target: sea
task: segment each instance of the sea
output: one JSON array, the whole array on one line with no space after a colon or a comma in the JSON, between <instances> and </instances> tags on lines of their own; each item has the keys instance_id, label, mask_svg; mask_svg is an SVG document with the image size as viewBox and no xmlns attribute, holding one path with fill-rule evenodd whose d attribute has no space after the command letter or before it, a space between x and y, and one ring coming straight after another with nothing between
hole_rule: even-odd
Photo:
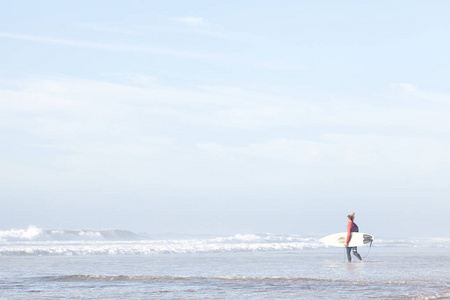
<instances>
[{"instance_id":1,"label":"sea","mask_svg":"<svg viewBox=\"0 0 450 300\"><path fill-rule=\"evenodd\" d=\"M32 227L0 231L0 299L450 299L450 238L402 239L376 238L371 246L357 247L365 262L361 263L354 259L350 264L346 260L345 249L325 246L319 240L321 236L286 234L237 234L228 236L208 235L164 234L157 235L137 233L121 230L51 230Z\"/></svg>"}]
</instances>

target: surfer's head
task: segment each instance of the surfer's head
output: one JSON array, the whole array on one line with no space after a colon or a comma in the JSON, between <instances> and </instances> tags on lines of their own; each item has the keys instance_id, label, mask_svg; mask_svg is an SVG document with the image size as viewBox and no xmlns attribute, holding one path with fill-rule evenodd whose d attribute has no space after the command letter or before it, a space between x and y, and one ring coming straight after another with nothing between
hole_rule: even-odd
<instances>
[{"instance_id":1,"label":"surfer's head","mask_svg":"<svg viewBox=\"0 0 450 300\"><path fill-rule=\"evenodd\" d=\"M353 222L355 215L355 213L353 212L347 216L348 220Z\"/></svg>"}]
</instances>

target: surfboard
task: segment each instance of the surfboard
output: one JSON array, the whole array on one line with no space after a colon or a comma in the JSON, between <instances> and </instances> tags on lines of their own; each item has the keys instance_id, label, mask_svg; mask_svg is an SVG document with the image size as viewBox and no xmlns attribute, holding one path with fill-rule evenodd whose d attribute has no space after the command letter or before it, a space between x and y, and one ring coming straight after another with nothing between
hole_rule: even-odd
<instances>
[{"instance_id":1,"label":"surfboard","mask_svg":"<svg viewBox=\"0 0 450 300\"><path fill-rule=\"evenodd\" d=\"M329 246L344 247L345 242L347 237L347 232L342 232L340 233L332 234L324 237L320 239L321 242ZM362 246L366 244L368 244L374 241L374 240L373 236L369 234L356 232L352 232L350 240L348 247L353 247Z\"/></svg>"}]
</instances>

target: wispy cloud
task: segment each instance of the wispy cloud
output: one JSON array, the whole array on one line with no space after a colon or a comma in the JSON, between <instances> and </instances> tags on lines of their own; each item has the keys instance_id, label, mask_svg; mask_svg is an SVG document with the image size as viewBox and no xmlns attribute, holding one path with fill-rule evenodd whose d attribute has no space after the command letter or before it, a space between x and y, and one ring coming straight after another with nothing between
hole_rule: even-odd
<instances>
[{"instance_id":1,"label":"wispy cloud","mask_svg":"<svg viewBox=\"0 0 450 300\"><path fill-rule=\"evenodd\" d=\"M450 105L450 95L448 94L434 92L424 91L420 89L416 86L408 83L396 83L390 85L393 90L400 92L403 97L410 99L415 99L424 101L428 103L433 102L439 104L445 104Z\"/></svg>"},{"instance_id":2,"label":"wispy cloud","mask_svg":"<svg viewBox=\"0 0 450 300\"><path fill-rule=\"evenodd\" d=\"M104 24L93 24L84 23L76 25L81 28L93 31L110 33L115 34L136 35L138 35L138 33L134 31L122 29L120 28Z\"/></svg>"},{"instance_id":3,"label":"wispy cloud","mask_svg":"<svg viewBox=\"0 0 450 300\"><path fill-rule=\"evenodd\" d=\"M109 78L116 79L116 81L122 82L130 85L141 86L153 86L157 83L157 78L153 76L149 76L144 74L128 72L112 72L108 73L103 73L99 75L106 77L104 78Z\"/></svg>"},{"instance_id":4,"label":"wispy cloud","mask_svg":"<svg viewBox=\"0 0 450 300\"><path fill-rule=\"evenodd\" d=\"M225 57L206 53L200 53L167 49L155 48L146 46L130 45L113 44L79 41L70 40L37 36L4 32L0 32L0 37L17 40L21 40L40 43L77 47L82 48L86 48L110 51L128 52L147 53L151 54L176 56L202 59L221 60L227 59Z\"/></svg>"},{"instance_id":5,"label":"wispy cloud","mask_svg":"<svg viewBox=\"0 0 450 300\"><path fill-rule=\"evenodd\" d=\"M180 18L171 18L170 20L176 21L177 22L186 24L191 25L198 25L206 23L202 17L182 17Z\"/></svg>"},{"instance_id":6,"label":"wispy cloud","mask_svg":"<svg viewBox=\"0 0 450 300\"><path fill-rule=\"evenodd\" d=\"M254 90L230 86L213 86L184 89L156 84L157 78L144 74L122 72L124 73L103 73L104 81L85 80L67 77L57 78L35 78L19 85L13 89L1 89L0 105L5 109L39 109L47 107L73 106L112 103L124 105L132 110L136 110L135 104L139 106L139 115L148 114L146 118L153 119L157 117L194 126L198 125L233 130L247 130L251 132L270 129L335 128L346 128L355 131L366 129L384 131L398 128L402 131L425 131L448 132L450 125L448 114L448 106L436 106L420 107L412 106L407 102L399 101L393 92L391 102L377 100L387 96L374 95L362 101L360 96L344 95L337 97L331 97L327 93L321 94L301 93L295 97L286 97L280 91ZM436 97L433 93L417 90L418 94L425 95L430 102ZM439 94L444 99L449 99L449 95Z\"/></svg>"},{"instance_id":7,"label":"wispy cloud","mask_svg":"<svg viewBox=\"0 0 450 300\"><path fill-rule=\"evenodd\" d=\"M208 60L221 61L237 65L241 65L253 68L257 68L280 71L304 70L304 67L297 64L294 64L281 61L257 61L250 59L244 59L233 57L214 54L190 51L186 51L163 48L159 48L148 46L139 45L119 44L104 43L55 38L40 36L14 33L4 32L0 32L0 38L4 38L45 44L82 48L115 52L144 53L158 55L181 57L197 59L203 59ZM216 35L210 32L206 34Z\"/></svg>"},{"instance_id":8,"label":"wispy cloud","mask_svg":"<svg viewBox=\"0 0 450 300\"><path fill-rule=\"evenodd\" d=\"M450 149L450 143L425 136L415 137L404 136L399 137L375 134L324 134L313 140L281 138L262 141L258 143L250 143L238 146L232 146L209 142L200 143L196 146L203 151L219 159L237 161L245 161L257 159L291 164L321 167L325 168L332 167L339 168L344 167L367 168L384 170L387 168L392 170L405 169L420 171L448 167L450 163L447 153Z\"/></svg>"},{"instance_id":9,"label":"wispy cloud","mask_svg":"<svg viewBox=\"0 0 450 300\"><path fill-rule=\"evenodd\" d=\"M151 75L117 74L112 82L67 78L33 78L26 81L12 83L10 88L0 88L0 127L23 153L10 157L5 163L18 178L23 176L23 170L18 171L21 164L21 155L32 156L38 151L46 152L46 166L60 170L71 170L72 174L67 178L88 178L95 183L100 172L103 178L147 186L149 181L158 186L172 187L174 181L186 186L232 182L241 183L251 177L257 181L284 184L287 179L297 184L299 177L309 181L313 167L317 181L326 178L333 181L337 171L350 176L354 169L370 176L375 172L386 170L410 173L415 172L440 172L449 168L450 143L440 138L450 127L448 111L432 107L415 107L403 102L394 105L378 103L372 99L364 103L361 98L348 95L329 101L309 95L298 96L294 99L263 91L234 87L216 87L183 89L160 85L131 85L129 80L152 80ZM119 175L111 170L133 170L134 177L129 177L125 171ZM57 173L49 176L49 185L59 178ZM186 180L186 172L193 169L198 170ZM34 165L34 174L40 174L39 165ZM223 174L214 179L210 172Z\"/></svg>"}]
</instances>

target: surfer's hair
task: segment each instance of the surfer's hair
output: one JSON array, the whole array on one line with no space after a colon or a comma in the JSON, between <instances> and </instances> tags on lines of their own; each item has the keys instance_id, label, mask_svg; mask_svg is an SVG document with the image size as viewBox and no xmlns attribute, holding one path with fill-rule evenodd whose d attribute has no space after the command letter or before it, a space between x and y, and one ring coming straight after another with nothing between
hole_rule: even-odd
<instances>
[{"instance_id":1,"label":"surfer's hair","mask_svg":"<svg viewBox=\"0 0 450 300\"><path fill-rule=\"evenodd\" d=\"M351 221L353 221L355 216L355 213L353 212L347 216Z\"/></svg>"}]
</instances>

